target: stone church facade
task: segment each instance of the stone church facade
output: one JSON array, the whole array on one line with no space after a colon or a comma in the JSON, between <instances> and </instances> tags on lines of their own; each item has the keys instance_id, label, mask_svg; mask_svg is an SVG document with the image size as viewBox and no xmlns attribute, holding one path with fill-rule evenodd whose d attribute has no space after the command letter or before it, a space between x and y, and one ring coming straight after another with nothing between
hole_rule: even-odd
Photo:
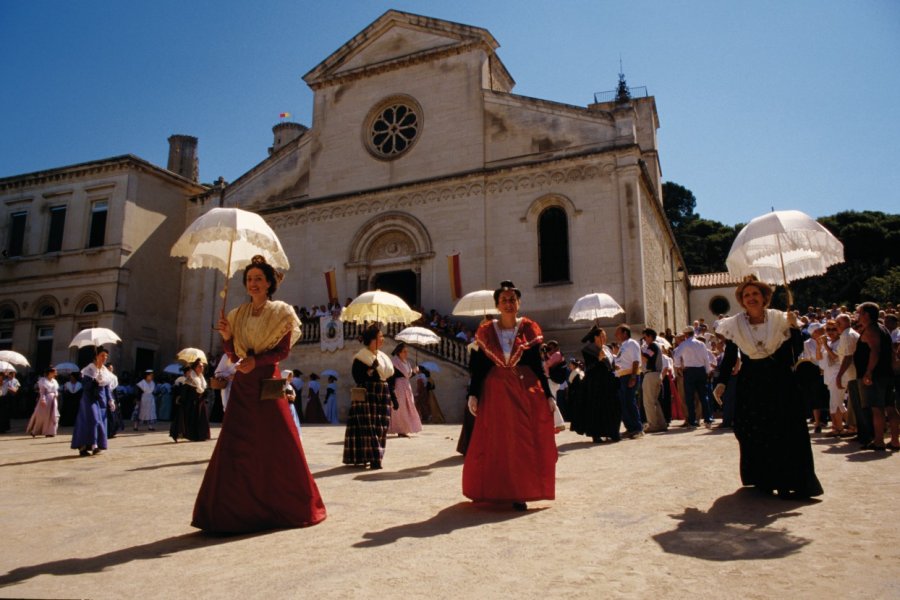
<instances>
[{"instance_id":1,"label":"stone church facade","mask_svg":"<svg viewBox=\"0 0 900 600\"><path fill-rule=\"evenodd\" d=\"M449 314L453 306L446 256L458 254L463 292L495 288L500 280L512 279L523 292L522 312L536 319L549 334L572 346L587 327L567 320L573 302L584 294L604 291L620 301L629 324L662 328L687 321L687 282L673 276L684 266L662 208L661 174L656 133L659 124L654 97L626 98L580 107L512 94L514 81L496 54L499 43L484 29L390 10L303 76L315 94L311 127L285 122L274 127L275 140L268 157L232 183L218 185L194 198L186 222L215 206L238 207L262 214L277 233L292 264L277 297L300 307L328 303L323 273L334 268L340 301L372 288L393 291L420 308ZM221 276L209 270L185 271L179 322L182 345L214 345L210 327L216 318ZM229 307L243 300L242 293L229 294ZM230 284L239 290L239 275Z\"/></svg>"}]
</instances>

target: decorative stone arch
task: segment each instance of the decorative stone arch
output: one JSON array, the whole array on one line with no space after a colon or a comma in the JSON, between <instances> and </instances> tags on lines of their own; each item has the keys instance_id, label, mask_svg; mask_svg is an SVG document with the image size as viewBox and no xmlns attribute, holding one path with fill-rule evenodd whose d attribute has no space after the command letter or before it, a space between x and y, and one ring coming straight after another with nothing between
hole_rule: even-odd
<instances>
[{"instance_id":1,"label":"decorative stone arch","mask_svg":"<svg viewBox=\"0 0 900 600\"><path fill-rule=\"evenodd\" d=\"M546 194L534 200L520 219L521 222L529 222L536 223L539 216L545 209L554 206L562 208L571 219L578 216L582 213L568 197L560 194Z\"/></svg>"},{"instance_id":2,"label":"decorative stone arch","mask_svg":"<svg viewBox=\"0 0 900 600\"><path fill-rule=\"evenodd\" d=\"M60 305L57 299L50 295L40 296L33 304L32 315L33 319L49 319L58 317L61 314ZM53 314L48 314L48 308L52 310Z\"/></svg>"},{"instance_id":3,"label":"decorative stone arch","mask_svg":"<svg viewBox=\"0 0 900 600\"><path fill-rule=\"evenodd\" d=\"M386 261L398 263L419 262L434 256L432 240L425 226L415 217L399 211L390 211L382 214L366 222L356 233L350 247L349 268L363 268Z\"/></svg>"},{"instance_id":4,"label":"decorative stone arch","mask_svg":"<svg viewBox=\"0 0 900 600\"><path fill-rule=\"evenodd\" d=\"M104 307L102 299L99 295L93 292L87 292L80 296L75 305L75 315L83 315L87 314L91 315L101 313L104 311Z\"/></svg>"},{"instance_id":5,"label":"decorative stone arch","mask_svg":"<svg viewBox=\"0 0 900 600\"><path fill-rule=\"evenodd\" d=\"M425 226L417 219L409 214L397 211L389 211L369 220L358 229L351 242L349 260L345 266L357 278L357 293L370 289L370 285L377 279L381 282L388 281L397 276L397 284L401 289L388 289L414 304L419 304L421 289L420 279L422 263L433 258L435 254L431 238Z\"/></svg>"}]
</instances>

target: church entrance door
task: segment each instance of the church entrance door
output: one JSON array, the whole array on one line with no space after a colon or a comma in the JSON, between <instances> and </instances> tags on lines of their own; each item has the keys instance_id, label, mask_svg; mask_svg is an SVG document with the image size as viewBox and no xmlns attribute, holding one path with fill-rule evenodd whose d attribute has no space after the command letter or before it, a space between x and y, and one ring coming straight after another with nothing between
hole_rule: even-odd
<instances>
[{"instance_id":1,"label":"church entrance door","mask_svg":"<svg viewBox=\"0 0 900 600\"><path fill-rule=\"evenodd\" d=\"M371 281L370 289L375 290L380 290L394 294L400 297L409 305L413 307L418 305L418 300L417 279L415 273L411 270L402 270L379 273L374 276Z\"/></svg>"}]
</instances>

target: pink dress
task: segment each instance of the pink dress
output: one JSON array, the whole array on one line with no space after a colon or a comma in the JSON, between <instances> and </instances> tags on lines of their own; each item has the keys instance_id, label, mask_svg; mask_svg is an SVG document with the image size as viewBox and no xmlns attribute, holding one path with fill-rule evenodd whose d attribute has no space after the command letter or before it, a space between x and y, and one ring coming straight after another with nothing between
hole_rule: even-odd
<instances>
[{"instance_id":1,"label":"pink dress","mask_svg":"<svg viewBox=\"0 0 900 600\"><path fill-rule=\"evenodd\" d=\"M391 418L388 433L400 434L419 433L422 429L422 424L415 404L415 400L410 380L412 369L409 364L395 355L392 360L395 370L394 392L400 407L391 411Z\"/></svg>"},{"instance_id":2,"label":"pink dress","mask_svg":"<svg viewBox=\"0 0 900 600\"><path fill-rule=\"evenodd\" d=\"M58 403L59 383L54 379L48 379L43 377L38 381L39 393L39 398L25 432L34 436L40 435L49 436L56 436L59 419Z\"/></svg>"}]
</instances>

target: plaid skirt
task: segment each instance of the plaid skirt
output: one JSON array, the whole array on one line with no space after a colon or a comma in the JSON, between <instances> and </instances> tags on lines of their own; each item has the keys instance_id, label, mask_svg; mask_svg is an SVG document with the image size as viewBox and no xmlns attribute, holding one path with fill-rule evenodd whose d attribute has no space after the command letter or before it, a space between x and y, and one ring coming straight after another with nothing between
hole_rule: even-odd
<instances>
[{"instance_id":1,"label":"plaid skirt","mask_svg":"<svg viewBox=\"0 0 900 600\"><path fill-rule=\"evenodd\" d=\"M348 415L344 444L343 463L349 465L364 465L383 460L387 432L390 422L390 409L391 401L388 383L381 381L370 381L365 383L366 393L364 401L352 403Z\"/></svg>"}]
</instances>

